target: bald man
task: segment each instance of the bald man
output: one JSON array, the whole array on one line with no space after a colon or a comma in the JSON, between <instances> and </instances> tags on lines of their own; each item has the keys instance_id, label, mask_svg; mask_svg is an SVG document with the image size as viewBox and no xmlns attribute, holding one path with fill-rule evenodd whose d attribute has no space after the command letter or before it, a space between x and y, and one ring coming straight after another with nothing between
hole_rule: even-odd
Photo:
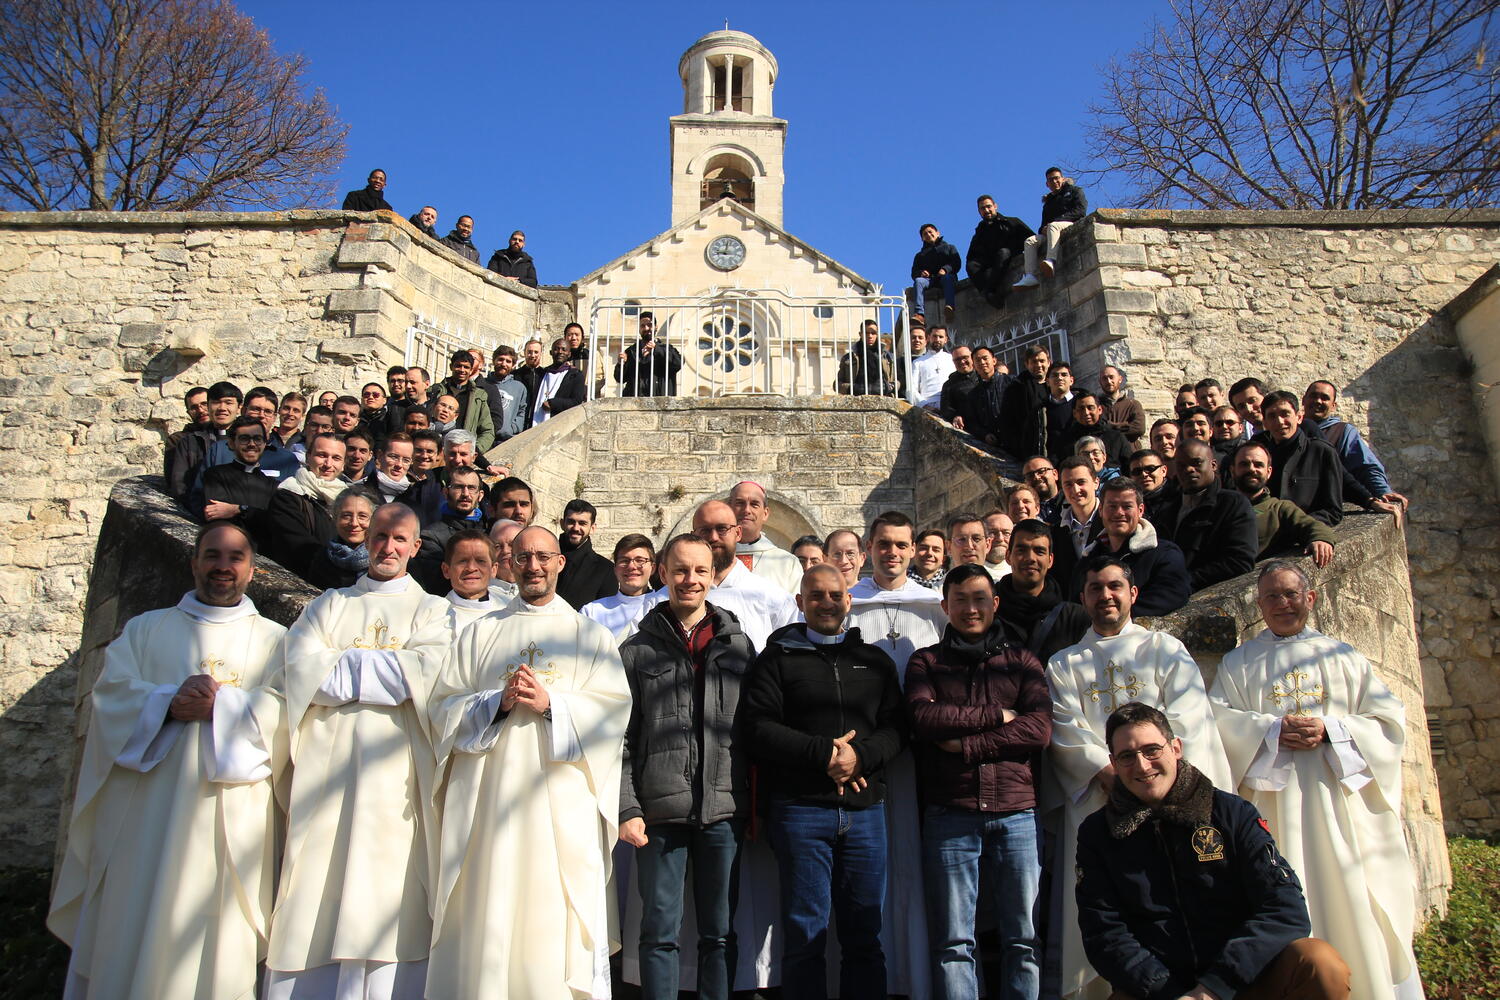
<instances>
[{"instance_id":1,"label":"bald man","mask_svg":"<svg viewBox=\"0 0 1500 1000\"><path fill-rule=\"evenodd\" d=\"M725 501L712 500L704 503L695 512L692 523L692 533L708 543L713 553L714 584L710 592L710 600L718 606L727 608L736 615L755 648L761 650L772 631L797 620L797 609L792 595L750 571L735 555L742 530L736 511ZM664 588L657 592L657 600L666 600Z\"/></svg>"},{"instance_id":2,"label":"bald man","mask_svg":"<svg viewBox=\"0 0 1500 1000\"><path fill-rule=\"evenodd\" d=\"M726 499L737 515L740 528L740 539L736 547L736 557L755 575L774 584L793 596L797 593L802 575L800 561L791 553L776 546L762 533L770 515L767 493L759 484L748 480L735 484Z\"/></svg>"},{"instance_id":3,"label":"bald man","mask_svg":"<svg viewBox=\"0 0 1500 1000\"><path fill-rule=\"evenodd\" d=\"M451 642L447 601L426 593L407 573L407 564L420 548L420 527L414 510L401 504L385 504L373 514L367 531L368 569L351 587L328 590L310 604L286 636L284 690L292 769L280 890L270 932L267 997L354 995L370 997L420 996L425 981L432 928L428 907L437 832L432 785L435 763L428 731L428 695Z\"/></svg>"}]
</instances>

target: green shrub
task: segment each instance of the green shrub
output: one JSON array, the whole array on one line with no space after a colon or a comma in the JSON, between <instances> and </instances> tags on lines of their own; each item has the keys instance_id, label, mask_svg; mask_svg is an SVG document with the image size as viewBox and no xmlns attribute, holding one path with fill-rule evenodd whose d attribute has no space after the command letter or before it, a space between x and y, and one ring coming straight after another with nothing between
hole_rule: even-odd
<instances>
[{"instance_id":1,"label":"green shrub","mask_svg":"<svg viewBox=\"0 0 1500 1000\"><path fill-rule=\"evenodd\" d=\"M1479 1000L1500 998L1500 847L1480 840L1455 838L1448 841L1454 881L1446 918L1430 922L1415 942L1416 956L1428 1000Z\"/></svg>"}]
</instances>

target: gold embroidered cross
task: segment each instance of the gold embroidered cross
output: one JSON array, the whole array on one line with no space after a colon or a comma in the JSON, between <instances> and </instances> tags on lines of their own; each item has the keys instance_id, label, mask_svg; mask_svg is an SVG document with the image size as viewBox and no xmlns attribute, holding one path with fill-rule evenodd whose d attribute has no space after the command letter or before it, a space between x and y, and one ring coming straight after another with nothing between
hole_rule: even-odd
<instances>
[{"instance_id":1,"label":"gold embroidered cross","mask_svg":"<svg viewBox=\"0 0 1500 1000\"><path fill-rule=\"evenodd\" d=\"M357 637L351 641L350 648L377 650L393 650L403 648L399 637L391 634L387 640L388 627L382 619L377 619L367 628L366 633L368 639L363 636Z\"/></svg>"},{"instance_id":2,"label":"gold embroidered cross","mask_svg":"<svg viewBox=\"0 0 1500 1000\"><path fill-rule=\"evenodd\" d=\"M518 658L527 660L525 664L543 683L551 684L557 680L559 672L554 662L548 661L539 669L536 664L538 658L545 656L544 650L533 641L519 651ZM507 683L520 669L521 663L509 663L506 667L506 671L502 679L502 686Z\"/></svg>"},{"instance_id":3,"label":"gold embroidered cross","mask_svg":"<svg viewBox=\"0 0 1500 1000\"><path fill-rule=\"evenodd\" d=\"M199 665L199 671L210 676L221 685L236 687L241 687L242 674L238 671L227 669L225 662L222 658L210 656L202 660Z\"/></svg>"},{"instance_id":4,"label":"gold embroidered cross","mask_svg":"<svg viewBox=\"0 0 1500 1000\"><path fill-rule=\"evenodd\" d=\"M1323 686L1319 684L1305 690L1301 686L1310 676L1309 672L1288 670L1281 681L1273 683L1271 690L1272 697L1279 704L1285 700L1290 700L1291 706L1290 715L1307 716L1312 714L1309 706L1322 704L1325 699ZM1302 704L1305 698L1308 704Z\"/></svg>"},{"instance_id":5,"label":"gold embroidered cross","mask_svg":"<svg viewBox=\"0 0 1500 1000\"><path fill-rule=\"evenodd\" d=\"M1109 696L1109 704L1105 707L1105 711L1111 713L1119 706L1117 695L1123 691L1131 700L1138 696L1142 686L1133 674L1124 678L1122 683L1117 683L1116 676L1123 673L1123 669L1112 660L1106 664L1105 679L1109 686L1102 688L1096 683L1084 691L1094 703L1101 703L1104 696Z\"/></svg>"}]
</instances>

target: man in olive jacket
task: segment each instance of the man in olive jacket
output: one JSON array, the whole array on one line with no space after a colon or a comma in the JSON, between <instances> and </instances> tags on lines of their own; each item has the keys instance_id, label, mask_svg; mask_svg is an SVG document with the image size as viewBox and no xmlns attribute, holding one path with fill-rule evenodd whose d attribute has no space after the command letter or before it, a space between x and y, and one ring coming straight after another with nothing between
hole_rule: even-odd
<instances>
[{"instance_id":1,"label":"man in olive jacket","mask_svg":"<svg viewBox=\"0 0 1500 1000\"><path fill-rule=\"evenodd\" d=\"M625 739L620 792L620 840L635 847L642 911L638 953L643 997L676 998L679 990L678 936L681 929L686 868L692 862L698 934L697 992L708 1000L728 1000L737 958L732 916L737 900L739 848L749 808L748 762L739 736L739 689L755 652L734 615L705 601L714 578L711 548L696 536L684 534L671 540L662 553L661 572L668 598L648 612L620 649L633 701Z\"/></svg>"}]
</instances>

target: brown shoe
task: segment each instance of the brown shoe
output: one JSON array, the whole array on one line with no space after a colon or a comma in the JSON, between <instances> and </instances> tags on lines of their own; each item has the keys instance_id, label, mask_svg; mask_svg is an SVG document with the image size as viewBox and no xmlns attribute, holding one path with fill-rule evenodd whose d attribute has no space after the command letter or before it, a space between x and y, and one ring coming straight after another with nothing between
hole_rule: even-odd
<instances>
[{"instance_id":1,"label":"brown shoe","mask_svg":"<svg viewBox=\"0 0 1500 1000\"><path fill-rule=\"evenodd\" d=\"M955 306L948 304L944 304L944 317L947 322L951 322L954 320L956 313Z\"/></svg>"},{"instance_id":2,"label":"brown shoe","mask_svg":"<svg viewBox=\"0 0 1500 1000\"><path fill-rule=\"evenodd\" d=\"M1053 277L1055 273L1055 267L1053 261L1044 258L1038 265L1038 271L1041 277L1045 279L1049 279Z\"/></svg>"}]
</instances>

